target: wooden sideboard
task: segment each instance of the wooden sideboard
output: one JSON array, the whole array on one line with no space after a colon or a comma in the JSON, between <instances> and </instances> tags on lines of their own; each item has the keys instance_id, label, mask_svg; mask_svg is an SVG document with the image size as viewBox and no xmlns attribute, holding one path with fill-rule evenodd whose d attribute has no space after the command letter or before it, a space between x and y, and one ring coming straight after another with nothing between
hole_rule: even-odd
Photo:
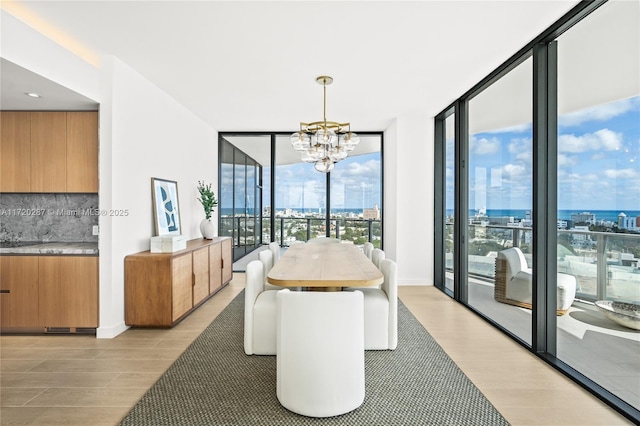
<instances>
[{"instance_id":1,"label":"wooden sideboard","mask_svg":"<svg viewBox=\"0 0 640 426\"><path fill-rule=\"evenodd\" d=\"M186 249L170 253L153 253L147 251L125 256L125 324L131 326L164 327L172 327L232 280L232 252L231 237L217 237L212 240L196 239L188 241Z\"/></svg>"}]
</instances>

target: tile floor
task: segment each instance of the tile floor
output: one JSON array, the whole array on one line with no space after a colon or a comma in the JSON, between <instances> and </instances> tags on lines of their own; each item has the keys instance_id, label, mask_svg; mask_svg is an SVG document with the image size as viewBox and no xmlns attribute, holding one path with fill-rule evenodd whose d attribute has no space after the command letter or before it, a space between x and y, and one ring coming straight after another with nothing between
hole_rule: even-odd
<instances>
[{"instance_id":1,"label":"tile floor","mask_svg":"<svg viewBox=\"0 0 640 426\"><path fill-rule=\"evenodd\" d=\"M191 342L244 287L244 274L236 273L232 282L173 329L131 329L114 339L96 339L91 336L0 336L0 424L59 425L115 425ZM631 424L596 398L535 357L462 306L452 301L434 287L400 287L399 294L401 299L452 358L512 425L613 425Z\"/></svg>"}]
</instances>

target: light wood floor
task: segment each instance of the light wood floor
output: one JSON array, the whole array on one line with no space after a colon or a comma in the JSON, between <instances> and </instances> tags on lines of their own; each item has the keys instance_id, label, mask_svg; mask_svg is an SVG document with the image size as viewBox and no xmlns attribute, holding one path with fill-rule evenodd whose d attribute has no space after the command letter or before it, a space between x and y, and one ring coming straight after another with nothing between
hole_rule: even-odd
<instances>
[{"instance_id":1,"label":"light wood floor","mask_svg":"<svg viewBox=\"0 0 640 426\"><path fill-rule=\"evenodd\" d=\"M64 425L115 425L145 392L227 304L244 288L244 274L235 273L233 282L171 330L129 330L114 339L96 339L91 336L0 336L0 364L2 375L0 382L0 424ZM614 425L630 423L591 395L464 308L433 287L400 287L399 294L401 299L444 349L512 425Z\"/></svg>"}]
</instances>

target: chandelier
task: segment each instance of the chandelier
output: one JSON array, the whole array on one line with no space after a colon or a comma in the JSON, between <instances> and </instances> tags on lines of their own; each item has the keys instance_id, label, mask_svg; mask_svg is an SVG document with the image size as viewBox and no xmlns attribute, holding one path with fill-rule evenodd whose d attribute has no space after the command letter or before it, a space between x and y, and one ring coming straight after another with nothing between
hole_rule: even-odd
<instances>
[{"instance_id":1,"label":"chandelier","mask_svg":"<svg viewBox=\"0 0 640 426\"><path fill-rule=\"evenodd\" d=\"M333 78L328 76L318 76L315 81L323 86L324 100L323 120L307 123L301 122L299 131L291 134L291 143L293 148L300 153L302 161L315 164L315 169L320 172L326 173L331 171L336 163L346 158L359 142L359 138L356 133L350 131L350 123L340 123L326 120L326 88L333 82Z\"/></svg>"}]
</instances>

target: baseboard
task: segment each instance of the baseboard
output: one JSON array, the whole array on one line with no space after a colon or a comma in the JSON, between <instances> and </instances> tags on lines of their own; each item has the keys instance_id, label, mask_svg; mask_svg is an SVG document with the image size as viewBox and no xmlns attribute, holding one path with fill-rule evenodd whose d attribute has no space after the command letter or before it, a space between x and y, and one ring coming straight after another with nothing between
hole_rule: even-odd
<instances>
[{"instance_id":1,"label":"baseboard","mask_svg":"<svg viewBox=\"0 0 640 426\"><path fill-rule=\"evenodd\" d=\"M122 322L111 327L101 327L97 328L96 333L96 338L107 339L113 338L126 331L129 327Z\"/></svg>"}]
</instances>

